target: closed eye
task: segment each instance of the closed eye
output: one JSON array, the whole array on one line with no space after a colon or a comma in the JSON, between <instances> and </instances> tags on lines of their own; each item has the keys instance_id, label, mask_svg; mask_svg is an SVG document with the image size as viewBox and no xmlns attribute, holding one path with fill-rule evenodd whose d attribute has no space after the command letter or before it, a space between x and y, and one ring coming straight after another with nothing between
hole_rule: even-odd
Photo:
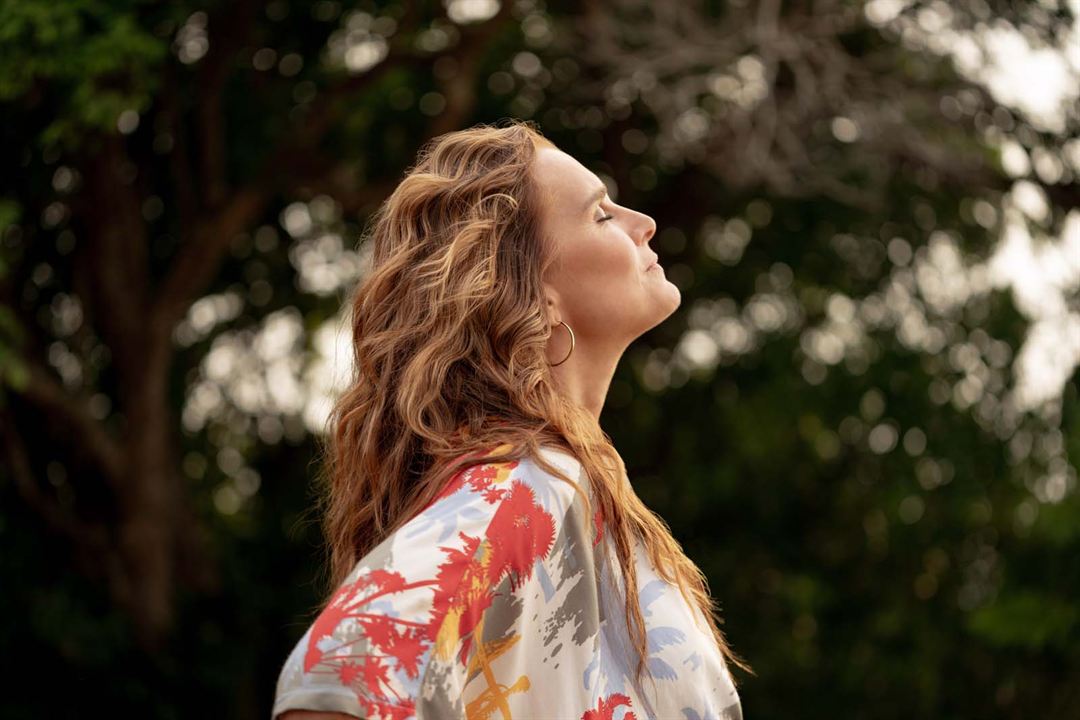
<instances>
[{"instance_id":1,"label":"closed eye","mask_svg":"<svg viewBox=\"0 0 1080 720\"><path fill-rule=\"evenodd\" d=\"M607 220L613 219L613 215L606 215L605 217L601 218L598 219L597 222L603 222Z\"/></svg>"}]
</instances>

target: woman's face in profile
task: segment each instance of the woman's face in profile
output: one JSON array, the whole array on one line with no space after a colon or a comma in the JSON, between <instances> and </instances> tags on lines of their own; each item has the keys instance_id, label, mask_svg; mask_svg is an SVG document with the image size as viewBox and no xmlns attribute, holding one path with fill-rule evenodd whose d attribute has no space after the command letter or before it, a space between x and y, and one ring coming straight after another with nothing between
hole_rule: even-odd
<instances>
[{"instance_id":1,"label":"woman's face in profile","mask_svg":"<svg viewBox=\"0 0 1080 720\"><path fill-rule=\"evenodd\" d=\"M609 198L602 181L570 155L556 148L540 145L532 170L542 198L541 223L546 235L554 244L555 259L544 280L561 314L552 317L565 321L575 332L580 352L583 344L593 350L621 352L637 337L669 316L681 303L680 291L665 277L664 270L656 263L658 254L648 245L656 230L655 222L647 215L619 205Z\"/></svg>"}]
</instances>

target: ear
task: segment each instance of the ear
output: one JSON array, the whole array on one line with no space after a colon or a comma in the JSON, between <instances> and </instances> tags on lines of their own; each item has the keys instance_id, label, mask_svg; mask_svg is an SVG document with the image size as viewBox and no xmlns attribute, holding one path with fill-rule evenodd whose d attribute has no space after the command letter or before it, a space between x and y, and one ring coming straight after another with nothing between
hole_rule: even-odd
<instances>
[{"instance_id":1,"label":"ear","mask_svg":"<svg viewBox=\"0 0 1080 720\"><path fill-rule=\"evenodd\" d=\"M545 314L549 325L554 326L559 324L562 318L558 293L553 289L545 285L544 295L545 297Z\"/></svg>"}]
</instances>

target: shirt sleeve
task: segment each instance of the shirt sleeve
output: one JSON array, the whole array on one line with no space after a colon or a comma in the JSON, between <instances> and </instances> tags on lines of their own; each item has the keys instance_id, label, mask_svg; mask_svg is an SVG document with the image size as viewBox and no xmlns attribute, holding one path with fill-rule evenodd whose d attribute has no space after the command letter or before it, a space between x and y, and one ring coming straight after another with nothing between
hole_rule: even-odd
<instances>
[{"instance_id":1,"label":"shirt sleeve","mask_svg":"<svg viewBox=\"0 0 1080 720\"><path fill-rule=\"evenodd\" d=\"M334 711L372 720L408 720L412 718L465 718L463 699L475 633L497 589L512 590L531 577L535 565L548 556L577 491L570 485L543 470L532 459L475 465L456 475L430 505L361 559L293 649L279 676L271 720L290 709ZM567 475L580 484L577 473Z\"/></svg>"}]
</instances>

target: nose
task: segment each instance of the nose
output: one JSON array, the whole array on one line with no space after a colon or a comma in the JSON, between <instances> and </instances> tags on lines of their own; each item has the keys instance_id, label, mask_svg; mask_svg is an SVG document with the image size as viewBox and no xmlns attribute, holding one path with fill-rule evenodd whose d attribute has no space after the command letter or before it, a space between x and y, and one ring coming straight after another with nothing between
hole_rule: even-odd
<instances>
[{"instance_id":1,"label":"nose","mask_svg":"<svg viewBox=\"0 0 1080 720\"><path fill-rule=\"evenodd\" d=\"M640 244L645 244L652 238L656 230L656 224L652 217L646 214L634 211L639 217L640 222L642 223L644 228L640 242Z\"/></svg>"}]
</instances>

